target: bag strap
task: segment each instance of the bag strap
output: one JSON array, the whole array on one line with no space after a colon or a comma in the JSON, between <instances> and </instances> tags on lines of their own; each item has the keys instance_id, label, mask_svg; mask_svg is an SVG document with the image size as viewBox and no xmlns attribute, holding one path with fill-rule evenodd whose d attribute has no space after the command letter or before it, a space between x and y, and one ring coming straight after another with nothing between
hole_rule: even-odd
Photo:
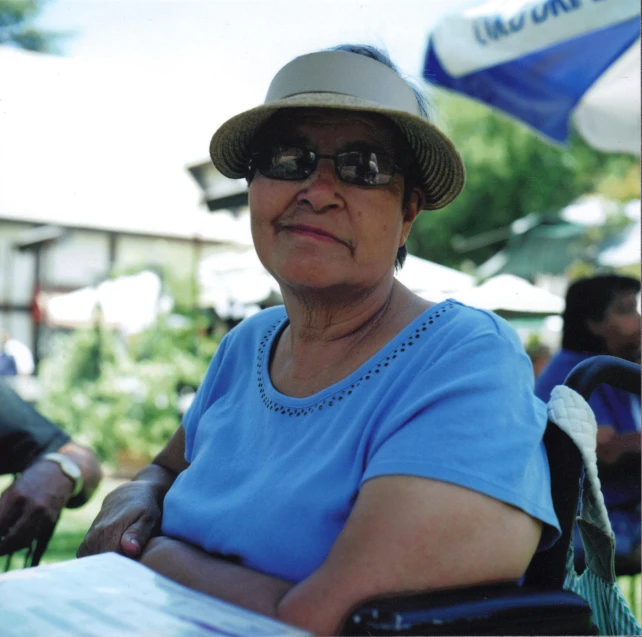
<instances>
[{"instance_id":1,"label":"bag strap","mask_svg":"<svg viewBox=\"0 0 642 637\"><path fill-rule=\"evenodd\" d=\"M554 388L548 405L549 419L556 424L572 438L582 457L584 468L584 477L581 496L581 506L578 524L585 551L587 566L607 581L615 582L616 578L614 562L615 556L615 540L602 493L597 468L597 424L594 414L585 399L571 388L562 385Z\"/></svg>"}]
</instances>

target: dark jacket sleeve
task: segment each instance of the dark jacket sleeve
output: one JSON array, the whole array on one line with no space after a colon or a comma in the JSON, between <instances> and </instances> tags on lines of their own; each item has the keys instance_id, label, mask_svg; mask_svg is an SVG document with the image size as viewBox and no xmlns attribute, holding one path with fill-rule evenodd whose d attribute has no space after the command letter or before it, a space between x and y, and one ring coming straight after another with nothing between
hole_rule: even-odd
<instances>
[{"instance_id":1,"label":"dark jacket sleeve","mask_svg":"<svg viewBox=\"0 0 642 637\"><path fill-rule=\"evenodd\" d=\"M0 474L21 472L38 458L41 454L56 450L68 441L70 437L19 397L5 382L0 379Z\"/></svg>"}]
</instances>

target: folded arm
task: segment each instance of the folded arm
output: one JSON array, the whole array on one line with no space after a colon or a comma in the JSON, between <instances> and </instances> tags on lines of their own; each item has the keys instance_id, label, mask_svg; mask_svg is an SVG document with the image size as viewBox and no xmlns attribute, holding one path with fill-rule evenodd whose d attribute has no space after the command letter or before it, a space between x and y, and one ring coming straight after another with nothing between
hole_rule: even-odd
<instances>
[{"instance_id":1,"label":"folded arm","mask_svg":"<svg viewBox=\"0 0 642 637\"><path fill-rule=\"evenodd\" d=\"M520 510L471 490L443 482L408 476L385 476L366 481L347 523L321 567L305 580L295 585L210 555L194 547L170 538L159 538L150 543L142 556L143 563L173 579L203 592L321 634L336 634L350 609L366 599L383 594L462 586L488 582L517 580L525 571L536 549L541 533L541 524Z\"/></svg>"}]
</instances>

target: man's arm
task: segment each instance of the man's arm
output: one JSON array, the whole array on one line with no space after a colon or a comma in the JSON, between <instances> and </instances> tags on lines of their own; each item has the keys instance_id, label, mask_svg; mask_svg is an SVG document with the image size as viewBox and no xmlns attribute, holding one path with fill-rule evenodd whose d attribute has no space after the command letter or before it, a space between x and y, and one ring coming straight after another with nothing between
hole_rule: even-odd
<instances>
[{"instance_id":1,"label":"man's arm","mask_svg":"<svg viewBox=\"0 0 642 637\"><path fill-rule=\"evenodd\" d=\"M520 510L477 492L445 482L409 476L385 476L366 481L347 523L321 567L307 579L294 586L289 583L209 555L201 550L170 538L158 538L149 543L141 558L142 562L157 571L190 587L323 635L336 634L350 609L366 599L383 594L462 586L498 581L516 580L523 575L536 549L541 533L541 524Z\"/></svg>"},{"instance_id":2,"label":"man's arm","mask_svg":"<svg viewBox=\"0 0 642 637\"><path fill-rule=\"evenodd\" d=\"M0 473L19 473L14 481L0 496L0 556L30 546L36 541L33 563L37 563L52 534L62 509L66 506L80 506L91 496L101 478L100 464L93 452L78 445L70 440L69 436L27 403L5 383L0 380ZM47 453L53 453L58 462L46 459ZM67 474L61 464L65 464L68 470ZM82 489L76 493L77 489L82 483Z\"/></svg>"},{"instance_id":3,"label":"man's arm","mask_svg":"<svg viewBox=\"0 0 642 637\"><path fill-rule=\"evenodd\" d=\"M0 473L4 474L17 473L22 473L46 452L54 452L70 441L70 436L25 401L6 383L0 377Z\"/></svg>"},{"instance_id":4,"label":"man's arm","mask_svg":"<svg viewBox=\"0 0 642 637\"><path fill-rule=\"evenodd\" d=\"M79 472L82 482L82 490L74 496L75 480L64 472L60 465L43 457L24 470L0 496L0 555L11 553L36 543L32 563L37 564L45 550L52 535L62 510L66 506L82 506L94 491L101 478L101 470L95 453L70 441L59 448L56 453L70 460Z\"/></svg>"}]
</instances>

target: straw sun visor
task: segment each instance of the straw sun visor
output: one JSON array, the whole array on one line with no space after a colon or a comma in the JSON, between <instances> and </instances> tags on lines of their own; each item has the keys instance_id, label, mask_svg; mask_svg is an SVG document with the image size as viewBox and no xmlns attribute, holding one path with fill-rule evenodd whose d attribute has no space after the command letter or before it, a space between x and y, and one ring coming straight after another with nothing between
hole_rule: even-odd
<instances>
[{"instance_id":1,"label":"straw sun visor","mask_svg":"<svg viewBox=\"0 0 642 637\"><path fill-rule=\"evenodd\" d=\"M213 163L222 174L231 178L242 178L246 176L252 139L273 114L284 108L326 108L384 115L397 126L413 151L423 184L425 199L424 209L439 209L454 200L463 188L465 177L463 162L451 141L433 125L420 115L414 94L406 82L391 69L377 61L357 54L339 51L325 51L296 58L277 73L269 89L265 104L232 117L217 130L211 140L210 153Z\"/></svg>"}]
</instances>

